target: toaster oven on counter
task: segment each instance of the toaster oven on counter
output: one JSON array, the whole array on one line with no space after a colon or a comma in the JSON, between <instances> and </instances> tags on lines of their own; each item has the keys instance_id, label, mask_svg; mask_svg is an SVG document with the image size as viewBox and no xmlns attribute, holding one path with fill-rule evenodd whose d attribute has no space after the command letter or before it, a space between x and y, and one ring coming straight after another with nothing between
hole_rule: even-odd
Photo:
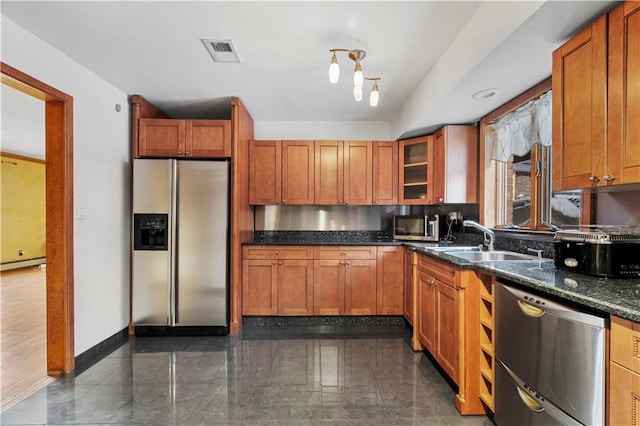
<instances>
[{"instance_id":1,"label":"toaster oven on counter","mask_svg":"<svg viewBox=\"0 0 640 426\"><path fill-rule=\"evenodd\" d=\"M555 252L554 257L554 266L570 271L603 277L620 278L640 278L640 228L635 226L578 225L575 229L564 229L556 232L554 243Z\"/></svg>"}]
</instances>

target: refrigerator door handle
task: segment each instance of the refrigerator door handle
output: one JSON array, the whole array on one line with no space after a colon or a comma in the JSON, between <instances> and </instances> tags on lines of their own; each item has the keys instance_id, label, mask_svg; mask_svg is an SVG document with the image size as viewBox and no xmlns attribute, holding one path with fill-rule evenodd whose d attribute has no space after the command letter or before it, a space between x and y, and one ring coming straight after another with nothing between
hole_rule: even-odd
<instances>
[{"instance_id":1,"label":"refrigerator door handle","mask_svg":"<svg viewBox=\"0 0 640 426\"><path fill-rule=\"evenodd\" d=\"M177 256L177 207L178 195L177 191L178 185L177 160L170 160L171 168L171 178L170 197L171 201L170 208L170 249L169 258L170 256L169 267L169 304L168 308L169 318L169 326L175 327L176 323L176 278Z\"/></svg>"}]
</instances>

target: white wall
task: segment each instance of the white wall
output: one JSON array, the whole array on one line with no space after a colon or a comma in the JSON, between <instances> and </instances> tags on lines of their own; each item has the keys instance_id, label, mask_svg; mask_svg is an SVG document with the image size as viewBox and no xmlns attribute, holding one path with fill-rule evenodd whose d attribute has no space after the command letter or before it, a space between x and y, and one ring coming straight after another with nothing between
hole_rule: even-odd
<instances>
[{"instance_id":1,"label":"white wall","mask_svg":"<svg viewBox=\"0 0 640 426\"><path fill-rule=\"evenodd\" d=\"M129 319L130 199L130 173L131 165L130 142L130 111L127 95L42 40L22 29L3 15L1 24L2 46L0 57L2 61L61 91L74 97L74 203L76 218L74 222L75 292L75 355L81 353L126 327ZM84 209L85 219L79 219L77 214L80 209ZM115 104L121 104L121 112L115 111Z\"/></svg>"},{"instance_id":2,"label":"white wall","mask_svg":"<svg viewBox=\"0 0 640 426\"><path fill-rule=\"evenodd\" d=\"M254 135L255 139L266 140L391 140L390 124L386 122L347 121L341 122L316 121L254 121Z\"/></svg>"}]
</instances>

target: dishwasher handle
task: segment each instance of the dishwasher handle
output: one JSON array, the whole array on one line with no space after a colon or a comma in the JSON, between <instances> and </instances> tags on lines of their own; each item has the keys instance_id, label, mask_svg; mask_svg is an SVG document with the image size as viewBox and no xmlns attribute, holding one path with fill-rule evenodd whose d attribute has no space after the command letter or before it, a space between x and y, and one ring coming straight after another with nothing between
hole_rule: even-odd
<instances>
[{"instance_id":1,"label":"dishwasher handle","mask_svg":"<svg viewBox=\"0 0 640 426\"><path fill-rule=\"evenodd\" d=\"M529 309L530 313L541 311L547 314L563 318L571 321L575 321L583 324L602 329L606 328L606 319L592 314L580 311L571 307L540 296L536 294L527 292L500 282L497 283L517 300L521 310L522 310L522 303L527 304L536 311ZM526 314L531 317L537 317L535 316L523 311ZM542 315L536 316L541 317Z\"/></svg>"},{"instance_id":2,"label":"dishwasher handle","mask_svg":"<svg viewBox=\"0 0 640 426\"><path fill-rule=\"evenodd\" d=\"M545 313L545 311L530 304L519 300L517 302L520 309L524 314L530 317L538 318L543 316Z\"/></svg>"},{"instance_id":3,"label":"dishwasher handle","mask_svg":"<svg viewBox=\"0 0 640 426\"><path fill-rule=\"evenodd\" d=\"M550 416L567 426L583 426L582 424L566 413L560 408L549 401L535 389L526 383L521 379L499 359L496 359L496 365L504 371L509 379L515 387L523 403L532 411L536 413L541 413L545 412Z\"/></svg>"},{"instance_id":4,"label":"dishwasher handle","mask_svg":"<svg viewBox=\"0 0 640 426\"><path fill-rule=\"evenodd\" d=\"M520 398L523 402L530 410L535 412L540 413L544 411L544 407L536 401L533 397L529 396L527 392L522 389L518 386L515 386Z\"/></svg>"}]
</instances>

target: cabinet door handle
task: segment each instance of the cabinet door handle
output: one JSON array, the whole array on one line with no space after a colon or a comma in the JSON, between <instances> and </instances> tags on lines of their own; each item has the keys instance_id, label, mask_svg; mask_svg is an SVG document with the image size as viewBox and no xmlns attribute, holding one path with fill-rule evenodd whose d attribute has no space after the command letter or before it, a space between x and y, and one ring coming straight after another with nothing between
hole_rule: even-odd
<instances>
[{"instance_id":1,"label":"cabinet door handle","mask_svg":"<svg viewBox=\"0 0 640 426\"><path fill-rule=\"evenodd\" d=\"M377 204L378 204L378 201L376 200L372 203Z\"/></svg>"},{"instance_id":2,"label":"cabinet door handle","mask_svg":"<svg viewBox=\"0 0 640 426\"><path fill-rule=\"evenodd\" d=\"M283 264L281 260L280 262L279 260L278 265L282 265Z\"/></svg>"},{"instance_id":3,"label":"cabinet door handle","mask_svg":"<svg viewBox=\"0 0 640 426\"><path fill-rule=\"evenodd\" d=\"M592 183L595 183L600 181L600 180L597 176L593 175L594 176L589 177L589 181Z\"/></svg>"},{"instance_id":4,"label":"cabinet door handle","mask_svg":"<svg viewBox=\"0 0 640 426\"><path fill-rule=\"evenodd\" d=\"M346 201L345 200L344 204L347 205L350 203Z\"/></svg>"},{"instance_id":5,"label":"cabinet door handle","mask_svg":"<svg viewBox=\"0 0 640 426\"><path fill-rule=\"evenodd\" d=\"M283 199L282 204L286 204L286 200L284 200Z\"/></svg>"},{"instance_id":6,"label":"cabinet door handle","mask_svg":"<svg viewBox=\"0 0 640 426\"><path fill-rule=\"evenodd\" d=\"M272 261L272 265L275 265L276 263L276 261Z\"/></svg>"},{"instance_id":7,"label":"cabinet door handle","mask_svg":"<svg viewBox=\"0 0 640 426\"><path fill-rule=\"evenodd\" d=\"M189 152L185 152L185 155L188 156L191 154Z\"/></svg>"},{"instance_id":8,"label":"cabinet door handle","mask_svg":"<svg viewBox=\"0 0 640 426\"><path fill-rule=\"evenodd\" d=\"M615 177L614 176L610 174L606 174L603 178L604 180L608 182L611 181L615 180Z\"/></svg>"},{"instance_id":9,"label":"cabinet door handle","mask_svg":"<svg viewBox=\"0 0 640 426\"><path fill-rule=\"evenodd\" d=\"M350 262L346 261L348 262L345 262L346 265L350 265Z\"/></svg>"}]
</instances>

